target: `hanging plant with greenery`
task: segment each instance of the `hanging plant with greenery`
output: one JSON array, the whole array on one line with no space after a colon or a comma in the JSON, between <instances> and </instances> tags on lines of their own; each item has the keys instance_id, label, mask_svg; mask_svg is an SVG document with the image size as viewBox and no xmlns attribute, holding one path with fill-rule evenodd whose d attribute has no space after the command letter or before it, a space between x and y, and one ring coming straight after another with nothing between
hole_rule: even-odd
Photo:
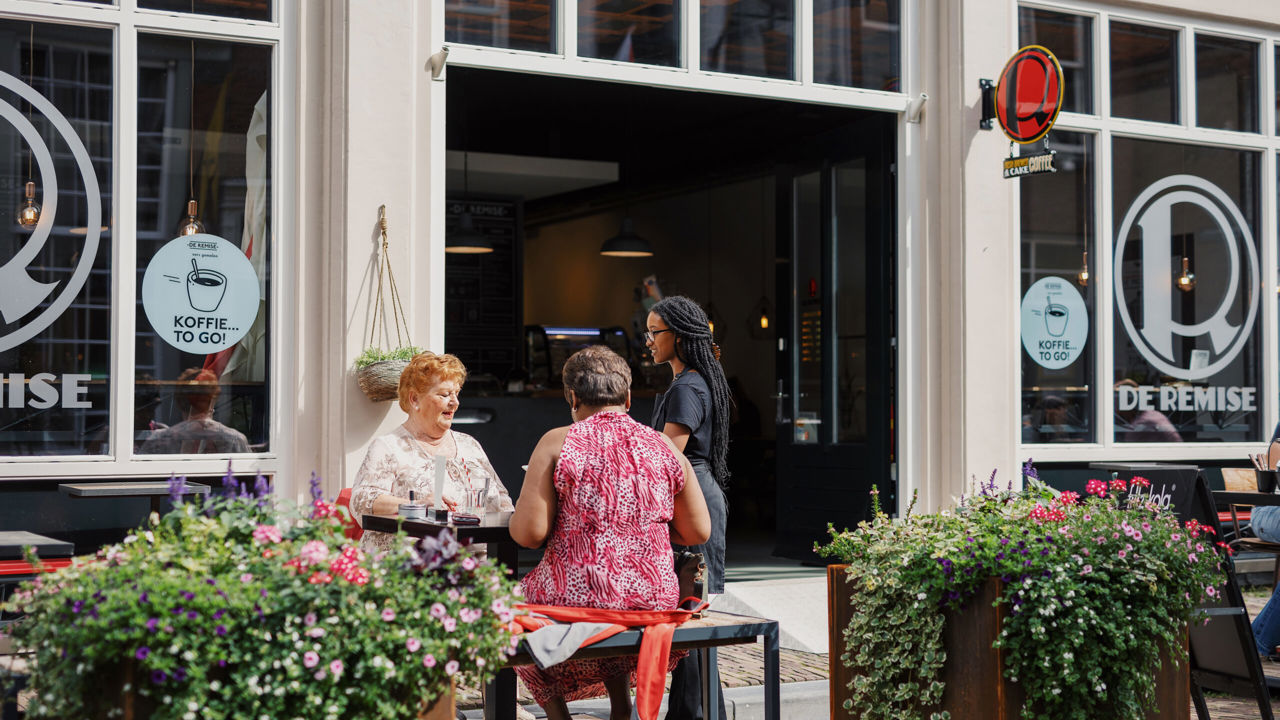
<instances>
[{"instance_id":1,"label":"hanging plant with greenery","mask_svg":"<svg viewBox=\"0 0 1280 720\"><path fill-rule=\"evenodd\" d=\"M1090 481L1086 499L1073 492L1058 493L1040 482L1029 462L1023 469L1026 489L997 491L994 475L953 510L892 520L881 509L873 487L873 519L843 533L831 528L831 543L815 548L822 555L849 564L847 579L854 597L842 661L856 672L845 708L858 718L893 720L947 720L949 713L937 710L943 695L942 671L947 659L942 637L946 611L963 607L991 577L1003 583L997 604L1005 606L1003 629L994 646L1004 649L1004 675L1025 689L1024 719L1085 720L1101 717L1138 720L1154 704L1155 674L1162 648L1176 663L1187 657L1180 640L1197 607L1215 598L1225 579L1221 562L1228 549L1212 535L1214 530L1191 521L1182 525L1173 514L1148 502L1125 502L1128 488L1150 486L1146 479Z\"/></svg>"}]
</instances>

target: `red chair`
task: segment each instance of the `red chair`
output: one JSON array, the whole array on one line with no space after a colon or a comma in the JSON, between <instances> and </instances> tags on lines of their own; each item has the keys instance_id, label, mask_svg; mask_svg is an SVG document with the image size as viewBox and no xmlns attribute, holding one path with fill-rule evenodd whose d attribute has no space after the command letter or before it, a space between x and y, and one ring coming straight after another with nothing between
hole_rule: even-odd
<instances>
[{"instance_id":1,"label":"red chair","mask_svg":"<svg viewBox=\"0 0 1280 720\"><path fill-rule=\"evenodd\" d=\"M350 501L352 492L352 488L345 488L341 490L336 499L335 504L346 510L346 515L343 521L345 527L344 534L349 538L357 541L361 539L364 531L352 513L350 507Z\"/></svg>"}]
</instances>

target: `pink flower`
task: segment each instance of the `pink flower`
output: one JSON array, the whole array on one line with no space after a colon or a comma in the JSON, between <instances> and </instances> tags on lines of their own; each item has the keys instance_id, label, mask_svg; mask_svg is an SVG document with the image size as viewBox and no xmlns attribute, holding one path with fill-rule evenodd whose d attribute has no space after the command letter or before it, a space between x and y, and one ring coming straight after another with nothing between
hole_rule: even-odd
<instances>
[{"instance_id":1,"label":"pink flower","mask_svg":"<svg viewBox=\"0 0 1280 720\"><path fill-rule=\"evenodd\" d=\"M445 668L446 675L451 676L457 673L460 667L460 663L456 660L451 660L446 663Z\"/></svg>"},{"instance_id":2,"label":"pink flower","mask_svg":"<svg viewBox=\"0 0 1280 720\"><path fill-rule=\"evenodd\" d=\"M1194 553L1189 553L1188 558L1189 562L1193 563L1198 562L1198 558L1197 554L1193 552Z\"/></svg>"},{"instance_id":3,"label":"pink flower","mask_svg":"<svg viewBox=\"0 0 1280 720\"><path fill-rule=\"evenodd\" d=\"M324 680L326 676L326 672L322 669L315 672L314 677L317 680Z\"/></svg>"},{"instance_id":4,"label":"pink flower","mask_svg":"<svg viewBox=\"0 0 1280 720\"><path fill-rule=\"evenodd\" d=\"M1082 569L1080 574L1084 575L1085 574L1090 574L1092 571L1092 566L1086 564Z\"/></svg>"},{"instance_id":5,"label":"pink flower","mask_svg":"<svg viewBox=\"0 0 1280 720\"><path fill-rule=\"evenodd\" d=\"M432 654L428 653L423 656L423 665L428 668L431 668L435 666L437 661Z\"/></svg>"},{"instance_id":6,"label":"pink flower","mask_svg":"<svg viewBox=\"0 0 1280 720\"><path fill-rule=\"evenodd\" d=\"M470 571L475 569L477 565L476 561L470 557L465 557L461 563L464 570Z\"/></svg>"},{"instance_id":7,"label":"pink flower","mask_svg":"<svg viewBox=\"0 0 1280 720\"><path fill-rule=\"evenodd\" d=\"M436 602L430 607L430 615L438 619L444 618L447 614L447 610L442 603Z\"/></svg>"},{"instance_id":8,"label":"pink flower","mask_svg":"<svg viewBox=\"0 0 1280 720\"><path fill-rule=\"evenodd\" d=\"M320 659L317 653L313 651L308 651L304 654L303 663L306 668L310 668L314 667L318 664Z\"/></svg>"},{"instance_id":9,"label":"pink flower","mask_svg":"<svg viewBox=\"0 0 1280 720\"><path fill-rule=\"evenodd\" d=\"M1180 534L1174 532L1171 536L1171 540L1174 541L1179 541L1181 538Z\"/></svg>"},{"instance_id":10,"label":"pink flower","mask_svg":"<svg viewBox=\"0 0 1280 720\"><path fill-rule=\"evenodd\" d=\"M253 530L252 535L253 539L258 542L264 544L275 544L282 541L282 534L279 528L274 525L270 525L260 524Z\"/></svg>"},{"instance_id":11,"label":"pink flower","mask_svg":"<svg viewBox=\"0 0 1280 720\"><path fill-rule=\"evenodd\" d=\"M314 612L309 612L304 615L303 621L305 626L309 627L314 625L317 621L317 617Z\"/></svg>"},{"instance_id":12,"label":"pink flower","mask_svg":"<svg viewBox=\"0 0 1280 720\"><path fill-rule=\"evenodd\" d=\"M1143 522L1141 526L1143 531L1150 531L1152 526L1147 522Z\"/></svg>"},{"instance_id":13,"label":"pink flower","mask_svg":"<svg viewBox=\"0 0 1280 720\"><path fill-rule=\"evenodd\" d=\"M300 558L304 567L321 563L329 557L329 550L323 541L316 540L312 540L303 545L299 553Z\"/></svg>"},{"instance_id":14,"label":"pink flower","mask_svg":"<svg viewBox=\"0 0 1280 720\"><path fill-rule=\"evenodd\" d=\"M394 610L388 607L383 609L381 613L381 619L385 622L390 622L394 620L396 616Z\"/></svg>"},{"instance_id":15,"label":"pink flower","mask_svg":"<svg viewBox=\"0 0 1280 720\"><path fill-rule=\"evenodd\" d=\"M1121 550L1117 552L1119 559L1125 559L1127 554L1125 550Z\"/></svg>"},{"instance_id":16,"label":"pink flower","mask_svg":"<svg viewBox=\"0 0 1280 720\"><path fill-rule=\"evenodd\" d=\"M409 638L406 642L406 647L409 652L415 652L420 649L421 645L420 641L415 638Z\"/></svg>"},{"instance_id":17,"label":"pink flower","mask_svg":"<svg viewBox=\"0 0 1280 720\"><path fill-rule=\"evenodd\" d=\"M316 638L322 637L326 632L323 627L315 627L308 629L304 634L309 637Z\"/></svg>"},{"instance_id":18,"label":"pink flower","mask_svg":"<svg viewBox=\"0 0 1280 720\"><path fill-rule=\"evenodd\" d=\"M498 613L502 612L505 608L505 603L500 599L494 599L491 604L491 609L494 613Z\"/></svg>"},{"instance_id":19,"label":"pink flower","mask_svg":"<svg viewBox=\"0 0 1280 720\"><path fill-rule=\"evenodd\" d=\"M246 584L252 582L254 578L252 574L248 573L243 573L239 578L242 583Z\"/></svg>"},{"instance_id":20,"label":"pink flower","mask_svg":"<svg viewBox=\"0 0 1280 720\"><path fill-rule=\"evenodd\" d=\"M483 668L486 663L485 659L481 657L482 658L476 658L475 661L477 668Z\"/></svg>"},{"instance_id":21,"label":"pink flower","mask_svg":"<svg viewBox=\"0 0 1280 720\"><path fill-rule=\"evenodd\" d=\"M448 632L453 632L456 628L457 622L453 617L447 617L442 620L442 623L447 633Z\"/></svg>"},{"instance_id":22,"label":"pink flower","mask_svg":"<svg viewBox=\"0 0 1280 720\"><path fill-rule=\"evenodd\" d=\"M1143 538L1143 532L1134 530L1135 531L1132 537L1136 541L1141 541Z\"/></svg>"},{"instance_id":23,"label":"pink flower","mask_svg":"<svg viewBox=\"0 0 1280 720\"><path fill-rule=\"evenodd\" d=\"M1211 597L1217 596L1217 589L1211 585L1206 587L1206 593Z\"/></svg>"},{"instance_id":24,"label":"pink flower","mask_svg":"<svg viewBox=\"0 0 1280 720\"><path fill-rule=\"evenodd\" d=\"M329 665L329 670L334 676L336 678L341 675L344 669L344 666L341 660L334 660Z\"/></svg>"}]
</instances>

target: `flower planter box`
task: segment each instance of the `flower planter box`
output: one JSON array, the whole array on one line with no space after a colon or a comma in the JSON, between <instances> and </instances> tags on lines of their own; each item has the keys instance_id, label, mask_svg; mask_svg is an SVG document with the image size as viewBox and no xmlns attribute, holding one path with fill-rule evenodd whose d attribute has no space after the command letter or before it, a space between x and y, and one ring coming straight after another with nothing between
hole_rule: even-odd
<instances>
[{"instance_id":1,"label":"flower planter box","mask_svg":"<svg viewBox=\"0 0 1280 720\"><path fill-rule=\"evenodd\" d=\"M1002 628L1003 608L990 607L1000 593L1000 582L993 577L963 610L948 614L943 636L947 659L941 676L946 685L940 710L949 710L952 720L1018 720L1025 696L1020 685L1003 676L1003 652L992 647ZM852 594L846 581L847 565L828 565L829 662L830 666L830 708L832 720L850 718L842 703L852 695L848 686L855 674L854 670L844 666L840 659L845 647L843 632L851 620ZM1156 674L1156 707L1146 715L1149 720L1190 720L1190 690L1189 665L1185 659L1177 669L1162 652L1161 665Z\"/></svg>"}]
</instances>

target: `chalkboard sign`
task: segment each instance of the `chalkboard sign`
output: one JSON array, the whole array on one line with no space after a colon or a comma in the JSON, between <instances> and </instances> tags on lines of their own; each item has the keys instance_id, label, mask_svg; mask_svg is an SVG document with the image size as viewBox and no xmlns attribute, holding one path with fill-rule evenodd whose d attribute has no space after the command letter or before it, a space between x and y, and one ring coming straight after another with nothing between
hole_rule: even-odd
<instances>
[{"instance_id":1,"label":"chalkboard sign","mask_svg":"<svg viewBox=\"0 0 1280 720\"><path fill-rule=\"evenodd\" d=\"M480 374L490 374L502 383L520 369L522 350L522 276L523 272L522 203L513 200L451 198L447 202L446 232L453 232L463 212L471 213L475 230L490 240L494 249L490 254L446 254L445 317L445 349L462 360L473 378Z\"/></svg>"}]
</instances>

